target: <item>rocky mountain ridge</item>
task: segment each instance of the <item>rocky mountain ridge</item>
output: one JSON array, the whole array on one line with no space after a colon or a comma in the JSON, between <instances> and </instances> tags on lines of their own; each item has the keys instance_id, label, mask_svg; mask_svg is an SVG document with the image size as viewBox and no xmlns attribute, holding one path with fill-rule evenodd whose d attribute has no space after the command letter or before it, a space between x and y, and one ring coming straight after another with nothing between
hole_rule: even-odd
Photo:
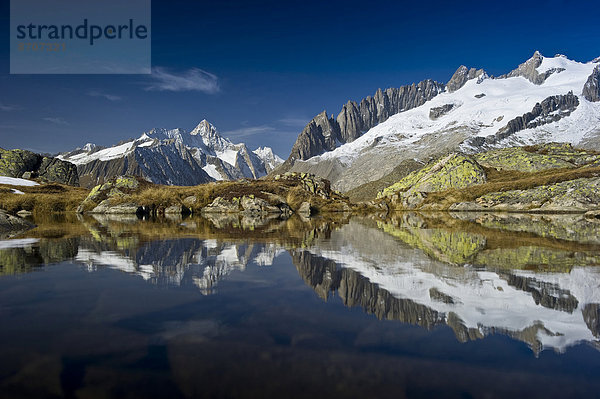
<instances>
[{"instance_id":1,"label":"rocky mountain ridge","mask_svg":"<svg viewBox=\"0 0 600 399\"><path fill-rule=\"evenodd\" d=\"M490 76L482 69L459 67L446 85L431 83L429 94L416 98L412 108L393 108L394 114L382 113L381 118L367 119L372 125L358 125L356 111L346 112L354 109L352 104L344 106L345 111L335 120L323 113L314 119L299 136L293 151L284 165L287 170L314 174L329 179L336 190L346 192L385 178L401 165L414 161L417 165L454 151L475 153L495 148L555 142L563 142L591 149L600 149L600 68L598 59L585 63L570 60L565 56L545 57L536 51L532 57L507 74L496 77ZM351 132L357 132L350 141L341 141L338 126L343 126L338 121L350 121L344 126L352 126ZM371 127L366 132L354 126Z\"/></svg>"},{"instance_id":2,"label":"rocky mountain ridge","mask_svg":"<svg viewBox=\"0 0 600 399\"><path fill-rule=\"evenodd\" d=\"M190 132L180 129L153 129L142 134L139 138L122 142L107 148L88 143L82 148L69 152L59 154L58 158L76 164L83 187L92 187L112 177L123 175L139 176L157 184L180 185L195 185L217 180L234 180L244 178L260 178L283 162L269 147L262 147L252 152L243 143L235 144L220 135L216 128L204 119Z\"/></svg>"},{"instance_id":3,"label":"rocky mountain ridge","mask_svg":"<svg viewBox=\"0 0 600 399\"><path fill-rule=\"evenodd\" d=\"M292 148L289 160L299 159L304 160L334 149L341 145L354 141L369 129L386 120L391 116L400 112L420 106L444 90L444 85L432 80L425 80L415 84L403 86L399 88L378 89L374 95L366 97L359 102L349 101L343 106L336 118L328 116L326 111L321 112L309 122L300 134Z\"/></svg>"}]
</instances>

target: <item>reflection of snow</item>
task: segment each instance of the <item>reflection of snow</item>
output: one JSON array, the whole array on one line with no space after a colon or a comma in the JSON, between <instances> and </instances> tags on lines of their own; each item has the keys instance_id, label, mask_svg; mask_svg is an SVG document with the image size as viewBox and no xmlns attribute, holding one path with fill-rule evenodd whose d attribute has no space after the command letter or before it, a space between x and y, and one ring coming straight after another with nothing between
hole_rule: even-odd
<instances>
[{"instance_id":1,"label":"reflection of snow","mask_svg":"<svg viewBox=\"0 0 600 399\"><path fill-rule=\"evenodd\" d=\"M254 259L255 263L260 266L271 266L275 258L286 251L280 248L274 243L265 244L265 245L262 249L256 256Z\"/></svg>"},{"instance_id":2,"label":"reflection of snow","mask_svg":"<svg viewBox=\"0 0 600 399\"><path fill-rule=\"evenodd\" d=\"M236 270L244 270L254 247L252 246L220 243L215 239L203 240L187 239L189 240L170 240L147 243L133 253L123 253L115 251L94 251L80 246L78 253L75 260L86 264L89 271L94 271L100 266L120 270L127 273L138 275L144 279L153 283L174 286L178 286L188 283L195 285L204 294L214 293L214 288L218 282ZM270 253L264 250L259 253Z\"/></svg>"},{"instance_id":3,"label":"reflection of snow","mask_svg":"<svg viewBox=\"0 0 600 399\"><path fill-rule=\"evenodd\" d=\"M568 347L583 341L598 341L591 328L587 324L583 312L585 305L600 303L600 267L575 267L568 273L548 273L528 271L491 271L451 266L429 258L420 251L405 248L403 253L389 254L378 252L378 248L368 248L360 242L352 226L345 226L332 233L331 240L316 245L308 250L315 255L332 260L342 267L352 269L397 298L409 299L447 316L451 312L458 316L466 328L477 330L483 335L497 331L502 331L514 336L524 335L524 331L531 326L536 330L536 340L544 347L563 351ZM431 292L441 292L453 301L442 301ZM362 234L381 234L380 240L388 239L380 232L363 231ZM544 328L534 328L541 324ZM546 302L540 300L542 295Z\"/></svg>"},{"instance_id":4,"label":"reflection of snow","mask_svg":"<svg viewBox=\"0 0 600 399\"><path fill-rule=\"evenodd\" d=\"M29 247L39 242L39 239L31 238L27 238L25 239L16 239L4 240L0 240L0 250L12 248L20 248Z\"/></svg>"}]
</instances>

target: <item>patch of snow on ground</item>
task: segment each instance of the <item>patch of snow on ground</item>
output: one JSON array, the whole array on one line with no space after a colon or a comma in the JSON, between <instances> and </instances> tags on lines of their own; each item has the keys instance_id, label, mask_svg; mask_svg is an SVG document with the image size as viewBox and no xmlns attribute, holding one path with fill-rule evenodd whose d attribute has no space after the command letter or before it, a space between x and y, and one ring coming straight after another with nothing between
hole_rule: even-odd
<instances>
[{"instance_id":1,"label":"patch of snow on ground","mask_svg":"<svg viewBox=\"0 0 600 399\"><path fill-rule=\"evenodd\" d=\"M0 184L3 184L17 186L36 186L40 184L37 182L25 179L9 177L5 176L0 176Z\"/></svg>"}]
</instances>

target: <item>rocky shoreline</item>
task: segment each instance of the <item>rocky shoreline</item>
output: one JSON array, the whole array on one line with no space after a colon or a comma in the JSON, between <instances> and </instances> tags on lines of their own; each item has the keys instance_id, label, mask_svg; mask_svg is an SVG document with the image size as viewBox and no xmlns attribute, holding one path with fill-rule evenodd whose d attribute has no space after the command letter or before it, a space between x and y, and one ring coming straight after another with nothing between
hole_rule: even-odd
<instances>
[{"instance_id":1,"label":"rocky shoreline","mask_svg":"<svg viewBox=\"0 0 600 399\"><path fill-rule=\"evenodd\" d=\"M353 203L344 195L332 189L329 181L311 174L290 172L256 180L244 179L235 181L217 182L188 187L156 185L138 177L126 176L115 177L89 190L56 183L49 183L27 187L20 186L18 192L8 186L0 188L0 234L14 234L33 227L27 220L17 216L65 212L75 212L79 214L134 215L138 216L237 215L253 219L268 218L286 219L295 214L305 218L321 213L339 212L359 214L400 211L498 212L517 213L578 213L592 219L600 219L600 153L575 148L568 144L551 143L545 145L499 149L475 154L451 153L434 160L379 192L376 199L367 202Z\"/></svg>"},{"instance_id":2,"label":"rocky shoreline","mask_svg":"<svg viewBox=\"0 0 600 399\"><path fill-rule=\"evenodd\" d=\"M452 153L429 163L421 169L411 173L396 183L379 192L376 200L371 202L372 206L386 210L407 210L484 211L498 211L528 213L588 213L593 217L600 209L600 153L574 148L570 144L551 143L538 146L509 148L489 151L473 155L458 153Z\"/></svg>"}]
</instances>

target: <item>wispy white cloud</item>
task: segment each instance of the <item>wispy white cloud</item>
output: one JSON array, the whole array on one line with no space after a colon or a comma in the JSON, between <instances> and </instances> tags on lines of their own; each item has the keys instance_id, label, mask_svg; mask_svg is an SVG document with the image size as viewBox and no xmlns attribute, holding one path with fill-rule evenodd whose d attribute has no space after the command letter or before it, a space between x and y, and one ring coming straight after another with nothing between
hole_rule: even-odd
<instances>
[{"instance_id":1,"label":"wispy white cloud","mask_svg":"<svg viewBox=\"0 0 600 399\"><path fill-rule=\"evenodd\" d=\"M45 121L58 125L64 125L62 126L70 125L66 120L60 117L44 117L46 118L41 118Z\"/></svg>"},{"instance_id":2,"label":"wispy white cloud","mask_svg":"<svg viewBox=\"0 0 600 399\"><path fill-rule=\"evenodd\" d=\"M276 130L274 127L267 125L262 125L258 126L253 126L245 127L224 132L223 135L227 137L231 137L240 138L261 134L268 133L272 132Z\"/></svg>"},{"instance_id":3,"label":"wispy white cloud","mask_svg":"<svg viewBox=\"0 0 600 399\"><path fill-rule=\"evenodd\" d=\"M215 75L198 68L194 68L178 73L171 72L165 68L159 67L154 67L150 76L153 81L145 89L149 91L171 91L175 92L188 91L198 91L210 94L216 93L220 90L219 85L218 77Z\"/></svg>"},{"instance_id":4,"label":"wispy white cloud","mask_svg":"<svg viewBox=\"0 0 600 399\"><path fill-rule=\"evenodd\" d=\"M20 110L21 108L21 107L13 105L11 105L0 103L0 111L8 112Z\"/></svg>"},{"instance_id":5,"label":"wispy white cloud","mask_svg":"<svg viewBox=\"0 0 600 399\"><path fill-rule=\"evenodd\" d=\"M110 101L114 102L122 100L122 97L115 95L110 94L97 90L92 90L87 93L89 96L94 97L99 97L104 98Z\"/></svg>"},{"instance_id":6,"label":"wispy white cloud","mask_svg":"<svg viewBox=\"0 0 600 399\"><path fill-rule=\"evenodd\" d=\"M279 123L285 126L294 127L303 127L307 125L310 120L309 118L283 118L278 120Z\"/></svg>"}]
</instances>

